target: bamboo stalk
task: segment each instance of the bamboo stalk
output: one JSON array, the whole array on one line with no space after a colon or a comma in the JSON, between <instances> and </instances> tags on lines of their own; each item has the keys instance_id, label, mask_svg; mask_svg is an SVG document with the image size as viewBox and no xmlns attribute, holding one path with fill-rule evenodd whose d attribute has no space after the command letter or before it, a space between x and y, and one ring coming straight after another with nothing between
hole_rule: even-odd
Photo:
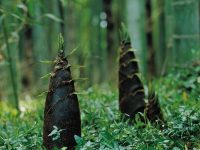
<instances>
[{"instance_id":1,"label":"bamboo stalk","mask_svg":"<svg viewBox=\"0 0 200 150\"><path fill-rule=\"evenodd\" d=\"M13 61L11 55L10 47L8 41L8 37L6 28L5 23L3 18L2 23L3 31L5 42L7 49L7 53L8 57L7 57L9 64L9 68L11 80L12 88L13 88L14 100L15 104L15 108L19 111L19 102L17 90L17 88L14 72L14 68Z\"/></svg>"}]
</instances>

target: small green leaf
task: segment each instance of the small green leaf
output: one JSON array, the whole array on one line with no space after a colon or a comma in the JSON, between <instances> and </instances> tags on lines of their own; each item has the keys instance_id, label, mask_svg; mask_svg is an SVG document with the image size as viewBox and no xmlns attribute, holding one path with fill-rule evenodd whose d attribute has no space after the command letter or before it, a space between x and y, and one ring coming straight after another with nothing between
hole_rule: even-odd
<instances>
[{"instance_id":1,"label":"small green leaf","mask_svg":"<svg viewBox=\"0 0 200 150\"><path fill-rule=\"evenodd\" d=\"M57 130L54 129L48 136L51 136L57 133Z\"/></svg>"},{"instance_id":2,"label":"small green leaf","mask_svg":"<svg viewBox=\"0 0 200 150\"><path fill-rule=\"evenodd\" d=\"M49 73L41 77L41 79L48 78L51 76L51 73Z\"/></svg>"},{"instance_id":3,"label":"small green leaf","mask_svg":"<svg viewBox=\"0 0 200 150\"><path fill-rule=\"evenodd\" d=\"M73 54L79 47L77 47L73 49L67 56L69 56Z\"/></svg>"},{"instance_id":4,"label":"small green leaf","mask_svg":"<svg viewBox=\"0 0 200 150\"><path fill-rule=\"evenodd\" d=\"M82 143L84 143L82 138L76 135L74 135L75 140L76 142L79 146L82 145L84 144Z\"/></svg>"},{"instance_id":5,"label":"small green leaf","mask_svg":"<svg viewBox=\"0 0 200 150\"><path fill-rule=\"evenodd\" d=\"M43 16L53 20L57 22L61 22L59 23L63 22L63 20L56 16L52 14L48 13Z\"/></svg>"},{"instance_id":6,"label":"small green leaf","mask_svg":"<svg viewBox=\"0 0 200 150\"><path fill-rule=\"evenodd\" d=\"M18 4L17 7L21 9L26 12L27 12L28 8L27 10L27 6L22 3Z\"/></svg>"},{"instance_id":7,"label":"small green leaf","mask_svg":"<svg viewBox=\"0 0 200 150\"><path fill-rule=\"evenodd\" d=\"M55 62L53 61L44 60L39 62L42 62L40 63L49 64L53 64Z\"/></svg>"}]
</instances>

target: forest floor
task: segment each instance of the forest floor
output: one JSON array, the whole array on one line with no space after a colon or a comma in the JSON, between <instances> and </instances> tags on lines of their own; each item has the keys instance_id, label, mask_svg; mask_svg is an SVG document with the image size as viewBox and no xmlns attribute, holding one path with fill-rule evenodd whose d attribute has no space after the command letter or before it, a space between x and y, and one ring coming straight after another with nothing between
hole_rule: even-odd
<instances>
[{"instance_id":1,"label":"forest floor","mask_svg":"<svg viewBox=\"0 0 200 150\"><path fill-rule=\"evenodd\" d=\"M79 96L79 100L81 109L82 129L82 138L76 137L77 144L77 149L82 149L89 150L100 149L104 150L108 149L133 150L133 149L140 150L146 149L153 150L155 149L160 150L183 150L183 149L187 150L191 149L195 150L200 149L200 73L200 68L192 68L189 69L181 68L175 69L169 74L161 78L157 79L152 83L157 91L164 116L168 126L162 130L149 123L144 127L144 124L139 120L137 120L133 127L121 121L121 116L118 110L118 96L117 92L98 88L91 88L87 90L87 94ZM17 117L16 112L11 109L4 103L0 103L0 149L4 150L22 150L31 149L38 150L42 149L42 134L43 118L44 98L38 98L37 100L27 101L22 101L21 104L22 113Z\"/></svg>"}]
</instances>

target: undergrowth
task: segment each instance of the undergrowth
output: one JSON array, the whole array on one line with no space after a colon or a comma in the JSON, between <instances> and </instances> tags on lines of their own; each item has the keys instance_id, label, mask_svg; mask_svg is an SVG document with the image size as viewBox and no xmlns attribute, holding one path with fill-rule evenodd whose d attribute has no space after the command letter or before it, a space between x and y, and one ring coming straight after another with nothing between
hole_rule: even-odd
<instances>
[{"instance_id":1,"label":"undergrowth","mask_svg":"<svg viewBox=\"0 0 200 150\"><path fill-rule=\"evenodd\" d=\"M100 149L104 150L109 149L131 150L136 149L141 150L145 149L154 150L154 149L161 150L177 150L200 149L200 104L200 68L191 69L177 69L168 75L154 81L153 85L155 86L167 124L161 130L155 126L152 125L148 122L146 126L137 118L134 126L132 126L127 123L122 122L123 119L118 110L118 93L110 90L107 90L94 87L87 90L87 94L81 95L79 97L81 111L82 127L82 137L75 136L77 144L77 149L88 150ZM22 150L31 149L36 150L43 149L42 144L43 111L45 98L40 98L30 101L21 101L21 105L22 113L18 116L15 111L11 109L4 103L0 103L0 149L4 150Z\"/></svg>"}]
</instances>

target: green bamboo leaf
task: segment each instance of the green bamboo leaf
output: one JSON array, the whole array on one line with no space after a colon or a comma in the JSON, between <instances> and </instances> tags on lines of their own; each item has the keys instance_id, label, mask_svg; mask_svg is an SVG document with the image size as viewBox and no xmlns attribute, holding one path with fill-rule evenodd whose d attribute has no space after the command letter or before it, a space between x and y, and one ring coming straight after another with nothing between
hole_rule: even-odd
<instances>
[{"instance_id":1,"label":"green bamboo leaf","mask_svg":"<svg viewBox=\"0 0 200 150\"><path fill-rule=\"evenodd\" d=\"M29 11L28 10L26 6L27 5L25 5L22 3L18 4L17 7L21 9L25 12Z\"/></svg>"},{"instance_id":2,"label":"green bamboo leaf","mask_svg":"<svg viewBox=\"0 0 200 150\"><path fill-rule=\"evenodd\" d=\"M43 17L46 17L53 20L57 22L61 22L59 23L63 22L63 20L56 16L52 14L48 13L43 15L45 16Z\"/></svg>"},{"instance_id":3,"label":"green bamboo leaf","mask_svg":"<svg viewBox=\"0 0 200 150\"><path fill-rule=\"evenodd\" d=\"M21 21L24 21L24 18L23 17L13 13L11 13L11 16Z\"/></svg>"},{"instance_id":4,"label":"green bamboo leaf","mask_svg":"<svg viewBox=\"0 0 200 150\"><path fill-rule=\"evenodd\" d=\"M86 66L80 65L78 66L71 66L71 68L79 69L82 68L86 68Z\"/></svg>"},{"instance_id":5,"label":"green bamboo leaf","mask_svg":"<svg viewBox=\"0 0 200 150\"><path fill-rule=\"evenodd\" d=\"M43 92L36 96L40 97L45 95L49 92L47 91L45 91Z\"/></svg>"},{"instance_id":6,"label":"green bamboo leaf","mask_svg":"<svg viewBox=\"0 0 200 150\"><path fill-rule=\"evenodd\" d=\"M77 47L73 49L67 56L68 57L71 55L75 52L76 52L79 47Z\"/></svg>"},{"instance_id":7,"label":"green bamboo leaf","mask_svg":"<svg viewBox=\"0 0 200 150\"><path fill-rule=\"evenodd\" d=\"M76 135L74 135L75 140L78 145L82 145L83 143L83 139L80 137Z\"/></svg>"},{"instance_id":8,"label":"green bamboo leaf","mask_svg":"<svg viewBox=\"0 0 200 150\"><path fill-rule=\"evenodd\" d=\"M84 81L89 79L87 78L78 78L73 80L78 81L79 80L80 82L80 80Z\"/></svg>"},{"instance_id":9,"label":"green bamboo leaf","mask_svg":"<svg viewBox=\"0 0 200 150\"><path fill-rule=\"evenodd\" d=\"M83 92L79 93L80 92L75 92L72 94L81 95L87 95L88 93L87 92Z\"/></svg>"},{"instance_id":10,"label":"green bamboo leaf","mask_svg":"<svg viewBox=\"0 0 200 150\"><path fill-rule=\"evenodd\" d=\"M49 64L53 64L55 62L53 61L43 60L39 62L42 62L40 63Z\"/></svg>"},{"instance_id":11,"label":"green bamboo leaf","mask_svg":"<svg viewBox=\"0 0 200 150\"><path fill-rule=\"evenodd\" d=\"M41 77L41 79L49 78L51 75L51 73L49 73Z\"/></svg>"}]
</instances>

